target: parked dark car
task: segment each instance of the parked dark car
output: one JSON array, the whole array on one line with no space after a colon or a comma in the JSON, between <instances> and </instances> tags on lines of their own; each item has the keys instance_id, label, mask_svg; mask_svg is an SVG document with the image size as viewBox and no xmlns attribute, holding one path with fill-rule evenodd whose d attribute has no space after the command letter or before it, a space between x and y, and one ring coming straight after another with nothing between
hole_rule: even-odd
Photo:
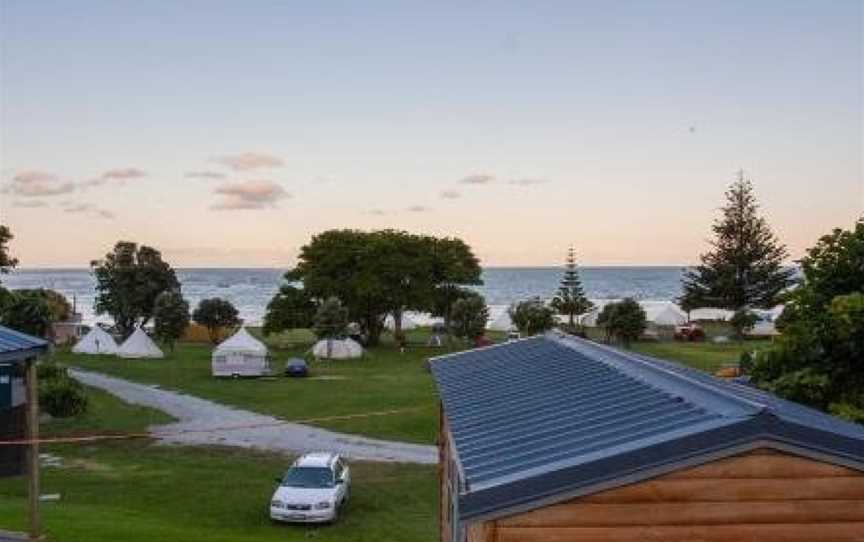
<instances>
[{"instance_id":1,"label":"parked dark car","mask_svg":"<svg viewBox=\"0 0 864 542\"><path fill-rule=\"evenodd\" d=\"M286 362L285 371L285 375L292 377L304 377L308 376L308 366L305 360L298 358L291 358Z\"/></svg>"}]
</instances>

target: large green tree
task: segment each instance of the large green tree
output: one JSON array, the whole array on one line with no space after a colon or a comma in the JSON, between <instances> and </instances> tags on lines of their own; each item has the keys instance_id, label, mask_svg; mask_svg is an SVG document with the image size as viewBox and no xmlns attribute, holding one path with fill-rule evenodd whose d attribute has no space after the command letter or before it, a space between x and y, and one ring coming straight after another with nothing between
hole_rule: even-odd
<instances>
[{"instance_id":1,"label":"large green tree","mask_svg":"<svg viewBox=\"0 0 864 542\"><path fill-rule=\"evenodd\" d=\"M319 339L339 339L344 338L347 332L348 320L348 309L343 306L339 299L332 297L324 301L318 308L314 316L313 331Z\"/></svg>"},{"instance_id":2,"label":"large green tree","mask_svg":"<svg viewBox=\"0 0 864 542\"><path fill-rule=\"evenodd\" d=\"M511 305L508 309L508 313L513 323L522 334L531 335L535 335L552 329L555 325L555 317L553 309L544 304L539 298L533 298Z\"/></svg>"},{"instance_id":3,"label":"large green tree","mask_svg":"<svg viewBox=\"0 0 864 542\"><path fill-rule=\"evenodd\" d=\"M712 226L714 236L711 242L712 249L701 256L701 264L686 272L683 281L683 294L679 301L688 310L702 306L718 307L733 310L749 307L769 308L777 304L779 296L793 284L794 270L783 265L788 253L774 235L765 219L758 214L758 207L751 181L745 177L743 171L739 171L737 179L726 192L726 205L721 209L722 215Z\"/></svg>"},{"instance_id":4,"label":"large green tree","mask_svg":"<svg viewBox=\"0 0 864 542\"><path fill-rule=\"evenodd\" d=\"M4 305L0 320L3 325L21 332L40 337L48 337L51 333L51 326L54 320L51 308L45 296L35 290L21 292L13 291L9 299Z\"/></svg>"},{"instance_id":5,"label":"large green tree","mask_svg":"<svg viewBox=\"0 0 864 542\"><path fill-rule=\"evenodd\" d=\"M95 306L97 314L109 314L114 320L120 333L125 336L132 332L136 324L144 325L152 318L156 299L162 292L179 290L180 284L173 269L162 257L158 250L131 242L121 241L103 259L91 262L91 267L95 276L97 294Z\"/></svg>"},{"instance_id":6,"label":"large green tree","mask_svg":"<svg viewBox=\"0 0 864 542\"><path fill-rule=\"evenodd\" d=\"M560 313L568 316L568 325L571 330L575 328L575 317L588 311L593 307L593 304L587 299L579 276L574 248L570 247L568 251L564 274L561 280L559 289L556 296L552 300L552 307Z\"/></svg>"},{"instance_id":7,"label":"large green tree","mask_svg":"<svg viewBox=\"0 0 864 542\"><path fill-rule=\"evenodd\" d=\"M11 255L9 248L9 243L14 237L9 228L5 225L0 224L0 274L4 274L7 273L18 264L18 260Z\"/></svg>"},{"instance_id":8,"label":"large green tree","mask_svg":"<svg viewBox=\"0 0 864 542\"><path fill-rule=\"evenodd\" d=\"M292 329L307 328L312 326L317 305L305 289L296 287L290 284L283 284L278 291L270 301L267 306L263 324L263 333L269 334Z\"/></svg>"},{"instance_id":9,"label":"large green tree","mask_svg":"<svg viewBox=\"0 0 864 542\"><path fill-rule=\"evenodd\" d=\"M52 322L61 322L69 320L72 315L72 306L66 297L61 293L51 289L37 288L39 289L21 289L13 290L12 294L21 295L31 295L43 298L47 304L50 310L52 318Z\"/></svg>"},{"instance_id":10,"label":"large green tree","mask_svg":"<svg viewBox=\"0 0 864 542\"><path fill-rule=\"evenodd\" d=\"M864 422L864 217L850 230L837 229L821 238L800 262L804 282L789 294L785 309L777 325L782 333L771 349L759 353L753 363L752 378L758 385L788 398L835 412Z\"/></svg>"},{"instance_id":11,"label":"large green tree","mask_svg":"<svg viewBox=\"0 0 864 542\"><path fill-rule=\"evenodd\" d=\"M167 345L173 352L175 343L183 334L190 322L190 315L189 304L183 297L180 292L171 290L161 293L155 301L154 314L154 330L156 338Z\"/></svg>"},{"instance_id":12,"label":"large green tree","mask_svg":"<svg viewBox=\"0 0 864 542\"><path fill-rule=\"evenodd\" d=\"M639 339L647 327L647 318L644 309L633 298L626 298L618 302L610 303L604 306L597 319L597 324L605 330L607 342L614 339L629 347L630 343Z\"/></svg>"},{"instance_id":13,"label":"large green tree","mask_svg":"<svg viewBox=\"0 0 864 542\"><path fill-rule=\"evenodd\" d=\"M424 308L434 315L442 317L446 329L451 329L451 319L453 306L457 301L470 297L474 292L465 288L465 286L480 285L482 281L481 277L482 271L478 258L474 255L470 247L460 238L427 238L427 243L431 244L432 264L432 277L434 288L429 305Z\"/></svg>"},{"instance_id":14,"label":"large green tree","mask_svg":"<svg viewBox=\"0 0 864 542\"><path fill-rule=\"evenodd\" d=\"M314 299L338 298L348 310L350 319L359 323L368 345L378 344L386 315L393 315L396 329L395 334L400 336L402 315L407 310L427 310L433 305L436 289L445 284L473 283L479 280L479 266L467 246L459 240L440 239L393 230L367 232L356 230L329 230L314 236L310 242L301 248L297 266L286 274L286 281L301 281L304 289ZM472 270L472 260L477 268Z\"/></svg>"},{"instance_id":15,"label":"large green tree","mask_svg":"<svg viewBox=\"0 0 864 542\"><path fill-rule=\"evenodd\" d=\"M224 329L233 327L239 325L241 322L238 311L230 301L218 297L202 299L192 314L192 319L197 323L207 328L211 342L214 344L218 343L221 333Z\"/></svg>"}]
</instances>

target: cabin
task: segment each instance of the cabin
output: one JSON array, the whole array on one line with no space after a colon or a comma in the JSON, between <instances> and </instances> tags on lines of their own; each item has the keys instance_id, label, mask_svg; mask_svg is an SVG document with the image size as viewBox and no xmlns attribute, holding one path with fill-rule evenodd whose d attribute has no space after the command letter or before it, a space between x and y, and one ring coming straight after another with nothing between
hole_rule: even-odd
<instances>
[{"instance_id":1,"label":"cabin","mask_svg":"<svg viewBox=\"0 0 864 542\"><path fill-rule=\"evenodd\" d=\"M631 542L654 541L747 542L847 542L864 540L864 428L739 383L723 381L680 365L631 353L572 337L549 334L431 359L429 364L441 398L439 438L439 521L441 542Z\"/></svg>"}]
</instances>

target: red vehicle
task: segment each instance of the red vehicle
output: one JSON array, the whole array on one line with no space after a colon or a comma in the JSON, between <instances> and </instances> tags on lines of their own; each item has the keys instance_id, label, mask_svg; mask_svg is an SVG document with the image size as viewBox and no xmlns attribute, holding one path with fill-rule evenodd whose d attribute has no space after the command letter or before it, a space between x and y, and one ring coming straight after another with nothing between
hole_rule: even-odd
<instances>
[{"instance_id":1,"label":"red vehicle","mask_svg":"<svg viewBox=\"0 0 864 542\"><path fill-rule=\"evenodd\" d=\"M693 323L689 323L680 326L676 326L674 334L674 339L679 341L690 342L701 342L705 340L705 334L703 329L697 324Z\"/></svg>"}]
</instances>

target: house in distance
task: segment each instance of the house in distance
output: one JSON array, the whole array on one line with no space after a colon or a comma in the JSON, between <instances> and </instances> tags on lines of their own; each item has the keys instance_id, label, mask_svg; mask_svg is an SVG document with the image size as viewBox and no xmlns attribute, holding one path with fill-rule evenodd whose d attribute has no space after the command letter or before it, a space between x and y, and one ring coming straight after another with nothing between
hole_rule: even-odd
<instances>
[{"instance_id":1,"label":"house in distance","mask_svg":"<svg viewBox=\"0 0 864 542\"><path fill-rule=\"evenodd\" d=\"M767 542L856 541L864 537L864 428L740 384L726 382L676 364L621 351L584 340L550 334L431 359L430 366L440 394L442 411L439 440L440 506L440 539L444 542L531 542L754 541Z\"/></svg>"}]
</instances>

